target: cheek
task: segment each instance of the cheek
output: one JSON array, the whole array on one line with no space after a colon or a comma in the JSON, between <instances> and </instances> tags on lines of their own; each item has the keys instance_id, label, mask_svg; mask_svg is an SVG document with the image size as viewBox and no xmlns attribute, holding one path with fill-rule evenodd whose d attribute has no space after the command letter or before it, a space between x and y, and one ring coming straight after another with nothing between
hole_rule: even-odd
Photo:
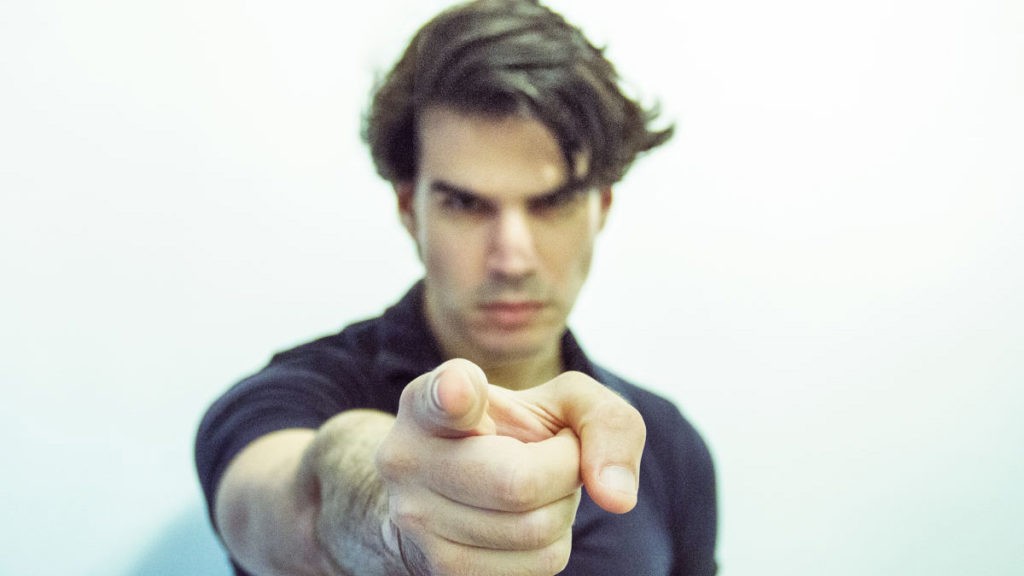
<instances>
[{"instance_id":1,"label":"cheek","mask_svg":"<svg viewBox=\"0 0 1024 576\"><path fill-rule=\"evenodd\" d=\"M588 240L585 244L579 247L577 255L574 262L574 277L573 279L576 283L575 289L578 289L580 284L585 280L589 273L591 265L593 253L593 242Z\"/></svg>"},{"instance_id":2,"label":"cheek","mask_svg":"<svg viewBox=\"0 0 1024 576\"><path fill-rule=\"evenodd\" d=\"M588 275L592 258L594 245L594 236L590 226L584 224L580 224L551 235L544 244L548 269L555 279L567 289L574 290Z\"/></svg>"},{"instance_id":3,"label":"cheek","mask_svg":"<svg viewBox=\"0 0 1024 576\"><path fill-rule=\"evenodd\" d=\"M465 231L457 232L436 226L433 228L425 230L420 242L421 252L427 272L436 282L440 282L451 288L472 283L475 276L479 258L474 247L479 244Z\"/></svg>"}]
</instances>

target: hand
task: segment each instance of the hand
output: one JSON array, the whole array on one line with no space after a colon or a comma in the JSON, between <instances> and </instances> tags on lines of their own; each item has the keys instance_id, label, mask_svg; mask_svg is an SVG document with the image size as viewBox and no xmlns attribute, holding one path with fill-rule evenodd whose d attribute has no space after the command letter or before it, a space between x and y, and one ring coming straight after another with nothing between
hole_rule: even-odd
<instances>
[{"instance_id":1,"label":"hand","mask_svg":"<svg viewBox=\"0 0 1024 576\"><path fill-rule=\"evenodd\" d=\"M487 383L483 372L467 360L452 360L412 382L403 393L396 422L377 452L377 465L388 492L390 520L410 570L415 574L555 574L566 566L571 548L571 529L580 497L580 480L596 503L610 512L622 513L632 509L636 501L637 476L646 431L640 414L615 394L582 373L566 373L541 386L516 393Z\"/></svg>"}]
</instances>

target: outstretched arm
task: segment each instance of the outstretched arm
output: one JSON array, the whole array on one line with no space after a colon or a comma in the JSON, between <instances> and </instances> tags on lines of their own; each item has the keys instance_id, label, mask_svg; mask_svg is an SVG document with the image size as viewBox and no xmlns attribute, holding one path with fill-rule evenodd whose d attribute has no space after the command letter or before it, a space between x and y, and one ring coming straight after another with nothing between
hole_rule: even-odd
<instances>
[{"instance_id":1,"label":"outstretched arm","mask_svg":"<svg viewBox=\"0 0 1024 576\"><path fill-rule=\"evenodd\" d=\"M452 360L412 382L404 391L397 419L378 412L350 411L335 417L317 431L281 431L262 438L243 451L230 466L218 491L217 518L226 543L240 564L256 574L479 574L484 573L555 574L567 563L581 480L596 503L613 512L627 512L635 503L639 463L644 441L644 426L639 414L620 398L585 375L569 372L542 386L519 393L488 385L482 372L466 360Z\"/></svg>"}]
</instances>

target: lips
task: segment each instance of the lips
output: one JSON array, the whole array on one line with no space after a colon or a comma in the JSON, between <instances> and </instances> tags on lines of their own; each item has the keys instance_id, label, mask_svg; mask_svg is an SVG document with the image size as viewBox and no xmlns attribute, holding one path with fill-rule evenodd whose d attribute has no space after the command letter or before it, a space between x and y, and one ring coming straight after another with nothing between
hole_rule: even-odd
<instances>
[{"instance_id":1,"label":"lips","mask_svg":"<svg viewBox=\"0 0 1024 576\"><path fill-rule=\"evenodd\" d=\"M536 301L510 301L508 302L494 302L481 305L480 309L489 324L506 329L522 328L534 321L544 309L544 304Z\"/></svg>"}]
</instances>

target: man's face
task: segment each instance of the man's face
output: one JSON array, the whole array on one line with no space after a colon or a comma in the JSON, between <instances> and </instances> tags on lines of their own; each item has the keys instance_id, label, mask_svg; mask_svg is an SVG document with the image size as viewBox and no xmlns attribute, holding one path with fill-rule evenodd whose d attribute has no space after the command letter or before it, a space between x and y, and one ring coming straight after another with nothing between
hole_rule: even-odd
<instances>
[{"instance_id":1,"label":"man's face","mask_svg":"<svg viewBox=\"0 0 1024 576\"><path fill-rule=\"evenodd\" d=\"M397 188L401 219L415 241L426 269L425 300L427 318L448 355L465 357L482 364L501 364L555 353L568 316L589 271L595 239L603 224L611 202L611 190L563 190L568 175L561 151L550 131L540 122L520 117L499 118L463 115L447 108L430 108L420 117L420 161L417 181Z\"/></svg>"}]
</instances>

